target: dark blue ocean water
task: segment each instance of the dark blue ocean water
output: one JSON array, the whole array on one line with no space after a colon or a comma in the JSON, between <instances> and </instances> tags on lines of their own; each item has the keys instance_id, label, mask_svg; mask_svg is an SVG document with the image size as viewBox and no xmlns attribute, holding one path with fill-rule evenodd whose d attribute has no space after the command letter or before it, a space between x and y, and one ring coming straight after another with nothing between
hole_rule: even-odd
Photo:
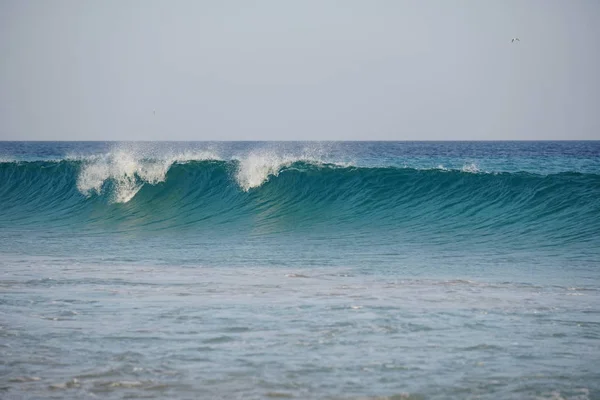
<instances>
[{"instance_id":1,"label":"dark blue ocean water","mask_svg":"<svg viewBox=\"0 0 600 400\"><path fill-rule=\"evenodd\" d=\"M591 399L600 395L600 142L224 142L124 143L86 142L0 142L0 398L257 398L342 399L374 398Z\"/></svg>"}]
</instances>

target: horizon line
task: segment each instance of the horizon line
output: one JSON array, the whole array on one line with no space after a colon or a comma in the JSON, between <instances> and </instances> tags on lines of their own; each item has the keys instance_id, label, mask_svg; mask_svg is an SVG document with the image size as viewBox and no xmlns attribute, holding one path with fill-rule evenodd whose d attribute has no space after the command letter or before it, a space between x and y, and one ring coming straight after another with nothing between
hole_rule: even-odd
<instances>
[{"instance_id":1,"label":"horizon line","mask_svg":"<svg viewBox=\"0 0 600 400\"><path fill-rule=\"evenodd\" d=\"M319 140L312 139L304 140L293 140L289 139L279 140L266 139L258 140L245 139L237 140L212 140L208 139L200 140L141 140L137 139L127 140L121 140L109 139L105 140L87 139L76 140L68 139L69 140L61 139L56 140L50 139L0 139L0 142L113 142L117 143L126 142L165 142L179 142L183 143L188 142L220 142L224 143L233 142L593 142L600 141L600 139L455 139L420 139L416 140L406 139L363 139L331 140L333 139Z\"/></svg>"}]
</instances>

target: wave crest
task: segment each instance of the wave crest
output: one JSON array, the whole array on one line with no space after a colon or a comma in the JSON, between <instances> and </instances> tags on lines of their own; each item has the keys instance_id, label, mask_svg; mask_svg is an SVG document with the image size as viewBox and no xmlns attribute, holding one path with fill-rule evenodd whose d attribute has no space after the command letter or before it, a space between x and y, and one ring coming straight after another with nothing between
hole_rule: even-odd
<instances>
[{"instance_id":1,"label":"wave crest","mask_svg":"<svg viewBox=\"0 0 600 400\"><path fill-rule=\"evenodd\" d=\"M165 181L169 170L173 164L214 159L220 159L215 153L209 151L197 152L188 152L177 154L172 154L162 158L148 158L145 153L125 150L118 150L104 155L89 157L70 156L70 160L77 160L81 162L81 168L77 180L77 187L80 192L89 198L93 193L101 194L106 182L111 181L113 185L112 201L116 203L125 203L131 200L146 183L154 185Z\"/></svg>"},{"instance_id":2,"label":"wave crest","mask_svg":"<svg viewBox=\"0 0 600 400\"><path fill-rule=\"evenodd\" d=\"M135 155L123 152L119 152L94 161L88 162L83 164L77 180L77 188L84 195L89 196L94 192L100 194L104 184L109 179L114 182L113 202L122 203L127 202L132 199L145 183L155 184L165 181L167 172L172 164L169 160L151 161L147 161L135 158Z\"/></svg>"},{"instance_id":3,"label":"wave crest","mask_svg":"<svg viewBox=\"0 0 600 400\"><path fill-rule=\"evenodd\" d=\"M271 151L263 151L249 154L236 160L238 164L235 178L241 189L247 192L251 189L259 187L267 181L272 176L277 177L282 170L288 168L297 163L305 163L313 165L322 165L326 162L322 158L311 154L291 155L293 154L280 155ZM330 164L334 166L339 164Z\"/></svg>"},{"instance_id":4,"label":"wave crest","mask_svg":"<svg viewBox=\"0 0 600 400\"><path fill-rule=\"evenodd\" d=\"M142 226L146 229L239 229L252 226L256 233L282 232L301 229L326 229L337 225L357 231L369 227L379 231L408 232L412 235L425 235L434 242L447 235L487 240L489 235L499 240L542 240L557 244L588 242L599 235L600 191L600 174L564 173L544 176L526 173L476 173L442 169L421 170L408 168L342 166L319 161L315 156L274 156L269 153L255 153L234 161L215 160L215 155L151 159L135 154L117 151L103 156L74 161L49 162L45 161L0 163L0 221L6 225L44 222L55 226L58 220L62 226L126 223L129 230Z\"/></svg>"}]
</instances>

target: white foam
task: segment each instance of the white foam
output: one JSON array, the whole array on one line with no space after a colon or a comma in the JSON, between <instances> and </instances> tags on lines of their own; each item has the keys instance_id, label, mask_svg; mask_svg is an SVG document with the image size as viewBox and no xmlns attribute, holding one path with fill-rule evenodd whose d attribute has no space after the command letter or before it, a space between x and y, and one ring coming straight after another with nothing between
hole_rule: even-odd
<instances>
[{"instance_id":1,"label":"white foam","mask_svg":"<svg viewBox=\"0 0 600 400\"><path fill-rule=\"evenodd\" d=\"M268 148L252 152L236 158L239 163L235 178L239 186L245 191L261 186L264 183L272 176L278 176L282 169L290 166L296 162L305 162L313 164L333 163L325 160L326 149L318 145L317 146L307 147L301 151L296 153L289 153L279 154L278 148ZM335 163L335 165L348 166L348 164L343 164Z\"/></svg>"},{"instance_id":2,"label":"white foam","mask_svg":"<svg viewBox=\"0 0 600 400\"><path fill-rule=\"evenodd\" d=\"M113 180L115 184L115 189L112 200L117 203L125 203L132 199L141 188L145 182L153 184L164 181L171 163L167 160L149 161L142 161L133 154L122 151L119 151L93 161L89 161L84 164L78 178L77 185L79 191L89 196L94 192L99 194L105 181L109 179Z\"/></svg>"},{"instance_id":3,"label":"white foam","mask_svg":"<svg viewBox=\"0 0 600 400\"><path fill-rule=\"evenodd\" d=\"M195 151L188 151L181 153L173 153L156 158L152 152L145 149L139 150L129 147L117 149L107 154L90 156L83 156L71 155L68 159L82 161L82 167L77 180L77 188L83 195L90 196L94 193L100 194L105 183L109 179L114 182L114 190L111 201L118 203L126 203L132 199L145 184L156 184L165 181L168 170L175 163L182 163L215 159L220 159L215 152L209 150Z\"/></svg>"},{"instance_id":4,"label":"white foam","mask_svg":"<svg viewBox=\"0 0 600 400\"><path fill-rule=\"evenodd\" d=\"M271 176L277 176L282 168L290 165L295 161L300 159L288 156L281 156L271 153L266 152L264 153L252 153L238 160L239 164L238 170L236 174L236 180L241 188L245 191L261 186Z\"/></svg>"},{"instance_id":5,"label":"white foam","mask_svg":"<svg viewBox=\"0 0 600 400\"><path fill-rule=\"evenodd\" d=\"M475 163L471 163L469 164L465 164L461 169L462 172L473 173L479 173L480 171L480 170Z\"/></svg>"},{"instance_id":6,"label":"white foam","mask_svg":"<svg viewBox=\"0 0 600 400\"><path fill-rule=\"evenodd\" d=\"M108 153L100 155L69 155L66 159L81 162L82 166L77 181L77 188L84 195L100 194L106 182L110 179L114 184L111 202L125 203L131 200L145 184L156 184L165 181L168 171L173 164L182 164L194 161L223 160L213 148L188 150L177 152L165 152L163 148L158 148L145 144L122 144ZM282 169L300 161L315 164L327 163L346 167L352 163L334 163L326 160L327 148L320 144L313 144L293 153L283 153L279 147L275 146L255 150L230 158L238 162L238 167L234 178L242 190L246 191L259 187L272 176L277 176Z\"/></svg>"}]
</instances>

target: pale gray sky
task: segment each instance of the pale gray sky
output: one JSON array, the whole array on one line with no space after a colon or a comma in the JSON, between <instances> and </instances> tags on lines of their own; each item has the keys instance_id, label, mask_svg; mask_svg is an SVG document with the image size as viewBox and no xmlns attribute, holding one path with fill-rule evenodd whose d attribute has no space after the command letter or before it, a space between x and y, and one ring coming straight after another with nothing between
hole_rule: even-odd
<instances>
[{"instance_id":1,"label":"pale gray sky","mask_svg":"<svg viewBox=\"0 0 600 400\"><path fill-rule=\"evenodd\" d=\"M0 140L334 140L595 139L600 139L600 1L594 0L237 0L198 1L118 0L0 0ZM518 35L520 42L510 43Z\"/></svg>"}]
</instances>

